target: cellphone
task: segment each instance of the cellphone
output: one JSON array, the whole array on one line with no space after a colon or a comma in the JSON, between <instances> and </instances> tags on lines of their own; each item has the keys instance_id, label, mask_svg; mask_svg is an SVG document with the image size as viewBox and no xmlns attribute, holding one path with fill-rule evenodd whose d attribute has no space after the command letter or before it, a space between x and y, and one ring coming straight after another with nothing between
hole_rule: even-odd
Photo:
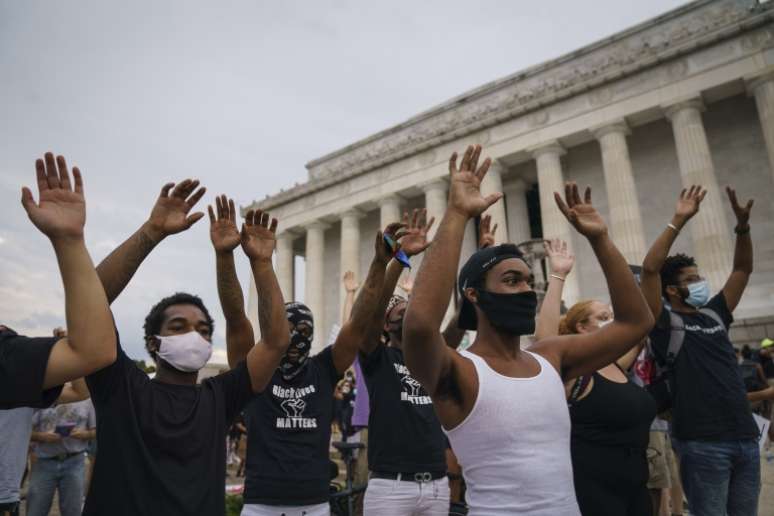
<instances>
[{"instance_id":1,"label":"cellphone","mask_svg":"<svg viewBox=\"0 0 774 516\"><path fill-rule=\"evenodd\" d=\"M75 428L75 424L66 424L64 425L57 425L55 428L55 433L56 433L63 437L68 437L71 433L74 428Z\"/></svg>"}]
</instances>

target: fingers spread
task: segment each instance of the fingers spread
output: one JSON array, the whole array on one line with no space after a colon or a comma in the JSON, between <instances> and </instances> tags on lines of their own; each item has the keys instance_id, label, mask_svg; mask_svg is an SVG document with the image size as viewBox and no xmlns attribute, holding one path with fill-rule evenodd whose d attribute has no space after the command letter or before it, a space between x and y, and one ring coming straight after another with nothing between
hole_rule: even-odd
<instances>
[{"instance_id":1,"label":"fingers spread","mask_svg":"<svg viewBox=\"0 0 774 516\"><path fill-rule=\"evenodd\" d=\"M236 223L236 213L235 204L233 200L234 199L229 199L228 202L229 214L229 218L232 222Z\"/></svg>"},{"instance_id":2,"label":"fingers spread","mask_svg":"<svg viewBox=\"0 0 774 516\"><path fill-rule=\"evenodd\" d=\"M78 167L73 167L73 177L75 186L74 190L76 193L83 194L83 181L81 172Z\"/></svg>"},{"instance_id":3,"label":"fingers spread","mask_svg":"<svg viewBox=\"0 0 774 516\"><path fill-rule=\"evenodd\" d=\"M160 197L168 197L171 189L175 186L175 182L171 182L166 184L162 187L160 194Z\"/></svg>"},{"instance_id":4,"label":"fingers spread","mask_svg":"<svg viewBox=\"0 0 774 516\"><path fill-rule=\"evenodd\" d=\"M276 233L276 230L278 225L278 221L276 218L272 218L271 221L270 227L269 228L272 233Z\"/></svg>"},{"instance_id":5,"label":"fingers spread","mask_svg":"<svg viewBox=\"0 0 774 516\"><path fill-rule=\"evenodd\" d=\"M458 156L456 152L453 152L450 158L449 163L449 171L452 175L458 172L457 166L456 164L457 158Z\"/></svg>"},{"instance_id":6,"label":"fingers spread","mask_svg":"<svg viewBox=\"0 0 774 516\"><path fill-rule=\"evenodd\" d=\"M204 213L202 212L196 212L187 217L186 221L189 228L203 217L204 217Z\"/></svg>"},{"instance_id":7,"label":"fingers spread","mask_svg":"<svg viewBox=\"0 0 774 516\"><path fill-rule=\"evenodd\" d=\"M68 190L72 190L69 174L67 167L65 158L60 155L56 159L59 171L60 184L62 188Z\"/></svg>"},{"instance_id":8,"label":"fingers spread","mask_svg":"<svg viewBox=\"0 0 774 516\"><path fill-rule=\"evenodd\" d=\"M24 208L28 213L36 207L34 199L32 193L29 188L23 187L22 189L21 202Z\"/></svg>"},{"instance_id":9,"label":"fingers spread","mask_svg":"<svg viewBox=\"0 0 774 516\"><path fill-rule=\"evenodd\" d=\"M37 159L35 163L36 173L36 177L38 185L39 192L49 189L48 181L47 179L44 161L41 159Z\"/></svg>"},{"instance_id":10,"label":"fingers spread","mask_svg":"<svg viewBox=\"0 0 774 516\"><path fill-rule=\"evenodd\" d=\"M55 162L53 154L51 152L47 152L44 156L45 165L46 171L46 176L49 188L53 189L55 188L59 188L60 184L58 176Z\"/></svg>"},{"instance_id":11,"label":"fingers spread","mask_svg":"<svg viewBox=\"0 0 774 516\"><path fill-rule=\"evenodd\" d=\"M206 187L201 187L185 202L189 207L189 209L193 207L202 197L206 191ZM196 183L198 186L198 180ZM190 189L195 188L195 186Z\"/></svg>"},{"instance_id":12,"label":"fingers spread","mask_svg":"<svg viewBox=\"0 0 774 516\"><path fill-rule=\"evenodd\" d=\"M215 215L213 209L211 205L208 205L208 212L211 225L212 223L213 225L216 221ZM217 202L217 197L216 200Z\"/></svg>"}]
</instances>

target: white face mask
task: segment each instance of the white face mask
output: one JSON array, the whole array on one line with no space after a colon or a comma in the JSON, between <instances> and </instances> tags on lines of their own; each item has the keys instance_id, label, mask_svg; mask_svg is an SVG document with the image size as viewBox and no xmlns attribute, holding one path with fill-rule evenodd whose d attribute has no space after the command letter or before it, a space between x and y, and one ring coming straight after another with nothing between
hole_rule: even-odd
<instances>
[{"instance_id":1,"label":"white face mask","mask_svg":"<svg viewBox=\"0 0 774 516\"><path fill-rule=\"evenodd\" d=\"M164 360L176 369L185 372L196 372L203 368L212 355L212 344L203 337L196 330L185 334L168 336L156 336L160 342L159 349L157 353L158 357Z\"/></svg>"}]
</instances>

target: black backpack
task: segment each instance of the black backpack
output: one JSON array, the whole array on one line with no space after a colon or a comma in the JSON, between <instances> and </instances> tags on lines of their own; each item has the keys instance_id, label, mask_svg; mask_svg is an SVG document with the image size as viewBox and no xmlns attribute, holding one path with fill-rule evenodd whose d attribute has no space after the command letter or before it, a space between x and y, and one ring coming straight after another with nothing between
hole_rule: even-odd
<instances>
[{"instance_id":1,"label":"black backpack","mask_svg":"<svg viewBox=\"0 0 774 516\"><path fill-rule=\"evenodd\" d=\"M657 374L651 383L645 387L657 403L657 413L661 413L672 408L674 393L674 364L683 344L685 337L685 324L681 316L673 311L669 310L671 330L665 363L661 366L657 361ZM699 312L707 315L720 324L722 328L726 331L725 325L721 318L714 310L705 307L700 309Z\"/></svg>"}]
</instances>

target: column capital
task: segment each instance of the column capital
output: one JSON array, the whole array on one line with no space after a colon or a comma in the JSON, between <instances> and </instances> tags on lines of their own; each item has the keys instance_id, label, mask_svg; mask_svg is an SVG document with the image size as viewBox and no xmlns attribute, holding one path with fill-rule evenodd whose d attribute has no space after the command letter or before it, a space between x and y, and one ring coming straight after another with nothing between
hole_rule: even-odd
<instances>
[{"instance_id":1,"label":"column capital","mask_svg":"<svg viewBox=\"0 0 774 516\"><path fill-rule=\"evenodd\" d=\"M527 152L531 153L532 157L536 159L543 155L548 154L552 154L558 156L562 156L566 154L566 150L561 144L558 140L553 140L527 149Z\"/></svg>"},{"instance_id":2,"label":"column capital","mask_svg":"<svg viewBox=\"0 0 774 516\"><path fill-rule=\"evenodd\" d=\"M507 170L507 166L498 159L492 159L488 173L492 173L493 172L501 175Z\"/></svg>"},{"instance_id":3,"label":"column capital","mask_svg":"<svg viewBox=\"0 0 774 516\"><path fill-rule=\"evenodd\" d=\"M621 118L613 121L590 128L589 130L596 139L600 139L607 134L612 133L620 133L625 136L630 134L631 131L625 119Z\"/></svg>"},{"instance_id":4,"label":"column capital","mask_svg":"<svg viewBox=\"0 0 774 516\"><path fill-rule=\"evenodd\" d=\"M667 105L662 105L662 110L663 108L666 117L671 121L676 113L688 109L696 110L699 112L703 112L706 108L700 95L695 95L693 96L687 97Z\"/></svg>"},{"instance_id":5,"label":"column capital","mask_svg":"<svg viewBox=\"0 0 774 516\"><path fill-rule=\"evenodd\" d=\"M284 231L276 235L276 239L279 243L279 241L283 241L287 242L291 244L297 237L297 235L291 231Z\"/></svg>"},{"instance_id":6,"label":"column capital","mask_svg":"<svg viewBox=\"0 0 774 516\"><path fill-rule=\"evenodd\" d=\"M391 193L382 196L376 199L377 204L380 206L387 204L400 204L404 199L400 194L396 193Z\"/></svg>"},{"instance_id":7,"label":"column capital","mask_svg":"<svg viewBox=\"0 0 774 516\"><path fill-rule=\"evenodd\" d=\"M529 185L527 183L523 178L517 177L503 184L503 191L507 193L508 192L525 192L528 188Z\"/></svg>"},{"instance_id":8,"label":"column capital","mask_svg":"<svg viewBox=\"0 0 774 516\"><path fill-rule=\"evenodd\" d=\"M744 79L747 95L750 96L754 95L756 89L763 84L774 81L774 69L768 69L764 71L750 76L744 77Z\"/></svg>"},{"instance_id":9,"label":"column capital","mask_svg":"<svg viewBox=\"0 0 774 516\"><path fill-rule=\"evenodd\" d=\"M442 191L445 193L448 187L448 184L446 180L442 178L439 178L421 183L418 186L422 191L426 193L434 191Z\"/></svg>"},{"instance_id":10,"label":"column capital","mask_svg":"<svg viewBox=\"0 0 774 516\"><path fill-rule=\"evenodd\" d=\"M318 230L323 231L330 228L330 224L328 224L322 221L317 220L302 224L307 233L311 231Z\"/></svg>"},{"instance_id":11,"label":"column capital","mask_svg":"<svg viewBox=\"0 0 774 516\"><path fill-rule=\"evenodd\" d=\"M338 217L342 220L347 219L353 219L358 220L362 218L366 215L363 211L355 207L350 207L338 213Z\"/></svg>"}]
</instances>

